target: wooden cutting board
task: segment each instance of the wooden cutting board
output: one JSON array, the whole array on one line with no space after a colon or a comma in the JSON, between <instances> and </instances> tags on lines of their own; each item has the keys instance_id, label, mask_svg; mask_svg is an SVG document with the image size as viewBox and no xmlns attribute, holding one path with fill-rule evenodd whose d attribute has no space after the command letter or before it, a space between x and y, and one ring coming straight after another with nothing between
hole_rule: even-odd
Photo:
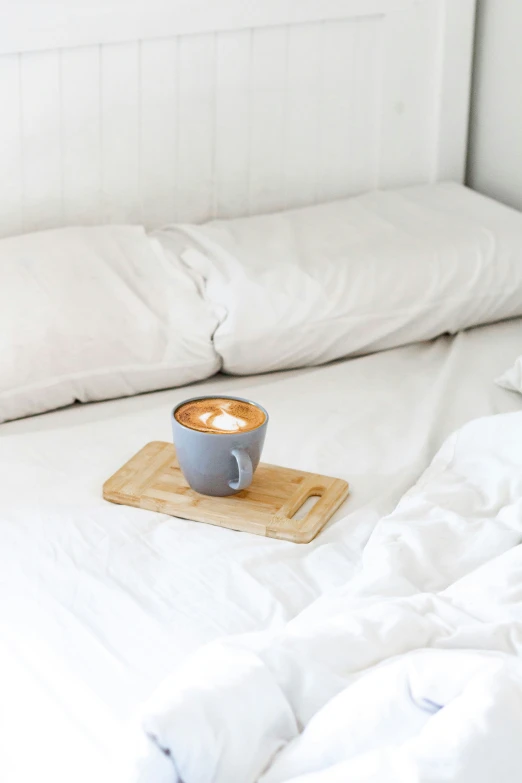
<instances>
[{"instance_id":1,"label":"wooden cutting board","mask_svg":"<svg viewBox=\"0 0 522 783\"><path fill-rule=\"evenodd\" d=\"M156 441L146 445L109 479L103 485L103 497L109 501L155 511L187 519L299 543L308 543L314 538L349 494L349 483L340 479L261 463L256 470L252 484L248 489L227 497L212 497L199 494L190 489L178 465L174 445ZM311 510L301 519L295 519L296 513L309 497L320 497Z\"/></svg>"}]
</instances>

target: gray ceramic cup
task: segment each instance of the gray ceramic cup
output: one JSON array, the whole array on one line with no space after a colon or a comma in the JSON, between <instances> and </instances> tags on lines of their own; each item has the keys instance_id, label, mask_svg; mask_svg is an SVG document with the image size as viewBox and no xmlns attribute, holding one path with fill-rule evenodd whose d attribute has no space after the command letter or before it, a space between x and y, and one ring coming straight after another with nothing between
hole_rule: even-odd
<instances>
[{"instance_id":1,"label":"gray ceramic cup","mask_svg":"<svg viewBox=\"0 0 522 783\"><path fill-rule=\"evenodd\" d=\"M204 395L187 399L175 406L171 415L174 445L181 470L191 488L201 494L215 496L226 496L236 494L250 485L255 471L259 463L265 438L268 421L268 414L262 406L248 399L223 395ZM264 423L257 428L246 432L226 433L212 433L195 430L180 423L175 417L176 411L184 404L202 399L212 399L212 397L235 400L251 404L261 410L266 416Z\"/></svg>"}]
</instances>

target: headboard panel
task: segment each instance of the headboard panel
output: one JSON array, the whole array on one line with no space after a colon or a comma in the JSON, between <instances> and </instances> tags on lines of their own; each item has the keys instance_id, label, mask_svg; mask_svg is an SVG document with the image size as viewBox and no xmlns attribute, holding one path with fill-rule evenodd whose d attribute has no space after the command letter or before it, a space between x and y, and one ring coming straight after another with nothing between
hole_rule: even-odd
<instances>
[{"instance_id":1,"label":"headboard panel","mask_svg":"<svg viewBox=\"0 0 522 783\"><path fill-rule=\"evenodd\" d=\"M73 223L136 222L152 227L172 220L195 221L267 211L353 194L370 188L462 178L465 161L474 0L264 0L260 2L196 0L142 0L132 3L91 1L89 19L74 14L74 5L85 10L85 2L70 0L40 19L20 3L11 11L12 21L0 30L0 236Z\"/></svg>"}]
</instances>

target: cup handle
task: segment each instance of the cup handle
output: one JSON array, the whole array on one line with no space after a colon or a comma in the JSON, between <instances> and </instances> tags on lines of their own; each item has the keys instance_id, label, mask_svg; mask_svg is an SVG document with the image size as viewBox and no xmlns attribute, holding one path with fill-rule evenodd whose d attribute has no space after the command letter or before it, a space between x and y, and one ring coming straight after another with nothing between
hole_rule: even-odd
<instances>
[{"instance_id":1,"label":"cup handle","mask_svg":"<svg viewBox=\"0 0 522 783\"><path fill-rule=\"evenodd\" d=\"M252 483L253 472L252 463L249 455L246 450L241 448L237 449L233 449L231 453L234 458L236 459L238 467L238 479L234 481L229 481L230 488L234 490L241 490L246 488Z\"/></svg>"}]
</instances>

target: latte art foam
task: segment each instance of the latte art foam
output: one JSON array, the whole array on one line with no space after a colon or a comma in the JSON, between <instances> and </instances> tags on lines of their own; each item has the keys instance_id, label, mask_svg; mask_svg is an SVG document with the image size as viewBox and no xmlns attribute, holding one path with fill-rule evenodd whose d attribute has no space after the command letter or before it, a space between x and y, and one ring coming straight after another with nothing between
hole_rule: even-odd
<instances>
[{"instance_id":1,"label":"latte art foam","mask_svg":"<svg viewBox=\"0 0 522 783\"><path fill-rule=\"evenodd\" d=\"M188 402L176 410L175 417L177 421L187 427L203 432L218 434L226 434L246 432L256 429L265 422L266 417L262 410L253 404L233 399L212 397Z\"/></svg>"}]
</instances>

